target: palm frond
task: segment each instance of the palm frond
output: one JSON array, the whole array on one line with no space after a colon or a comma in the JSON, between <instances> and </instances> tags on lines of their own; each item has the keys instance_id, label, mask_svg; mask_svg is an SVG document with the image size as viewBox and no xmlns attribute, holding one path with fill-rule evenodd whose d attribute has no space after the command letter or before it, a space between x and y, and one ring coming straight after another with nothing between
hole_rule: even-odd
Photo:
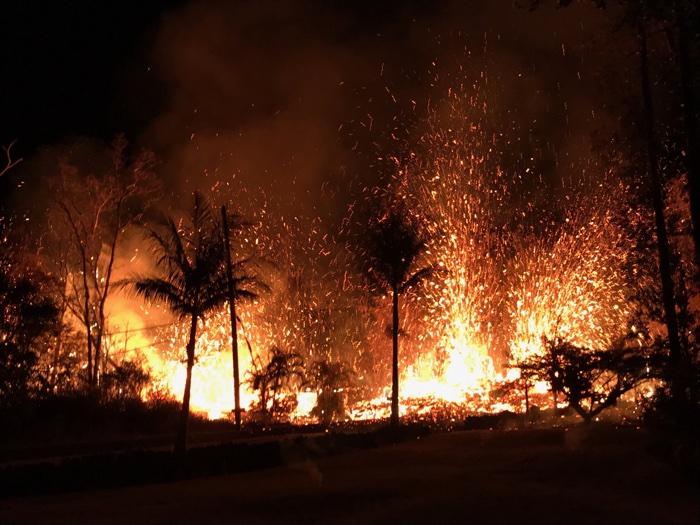
<instances>
[{"instance_id":1,"label":"palm frond","mask_svg":"<svg viewBox=\"0 0 700 525\"><path fill-rule=\"evenodd\" d=\"M164 303L175 314L179 317L184 317L192 314L192 310L193 306L187 295L186 291L176 286L171 282L164 279L156 278L143 278L133 281L132 289L134 294L141 297L150 303Z\"/></svg>"},{"instance_id":2,"label":"palm frond","mask_svg":"<svg viewBox=\"0 0 700 525\"><path fill-rule=\"evenodd\" d=\"M370 225L366 244L365 255L369 273L382 284L397 288L410 279L409 275L419 256L424 252L426 245L419 233L418 228L413 224L405 210L400 208L390 211Z\"/></svg>"},{"instance_id":3,"label":"palm frond","mask_svg":"<svg viewBox=\"0 0 700 525\"><path fill-rule=\"evenodd\" d=\"M435 268L432 266L428 266L417 271L403 283L399 287L399 292L402 293L406 292L408 290L417 286L435 274Z\"/></svg>"}]
</instances>

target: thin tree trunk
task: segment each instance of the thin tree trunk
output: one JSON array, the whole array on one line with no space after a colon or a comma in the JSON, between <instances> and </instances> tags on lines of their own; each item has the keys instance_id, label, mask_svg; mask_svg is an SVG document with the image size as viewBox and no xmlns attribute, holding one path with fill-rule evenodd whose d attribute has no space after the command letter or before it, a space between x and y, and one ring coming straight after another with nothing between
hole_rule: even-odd
<instances>
[{"instance_id":1,"label":"thin tree trunk","mask_svg":"<svg viewBox=\"0 0 700 525\"><path fill-rule=\"evenodd\" d=\"M49 383L50 391L53 395L57 393L58 369L64 340L65 330L63 329L65 316L66 307L65 294L62 301L60 320L60 329L56 338L56 343L53 355L52 363L53 363L52 369L49 376Z\"/></svg>"},{"instance_id":2,"label":"thin tree trunk","mask_svg":"<svg viewBox=\"0 0 700 525\"><path fill-rule=\"evenodd\" d=\"M231 329L232 360L233 362L233 379L234 389L235 407L234 411L236 430L240 431L241 427L240 385L239 357L238 353L237 332L236 312L235 307L235 292L233 282L233 275L231 258L229 234L226 208L224 204L221 209L223 230L225 245L227 265L228 289L228 296L230 309Z\"/></svg>"},{"instance_id":3,"label":"thin tree trunk","mask_svg":"<svg viewBox=\"0 0 700 525\"><path fill-rule=\"evenodd\" d=\"M683 110L686 144L685 148L688 170L688 180L690 199L690 208L692 221L696 268L700 271L700 141L698 135L698 127L696 117L695 94L689 45L688 30L686 23L686 12L684 0L675 0L676 22L678 30L678 55L681 77L681 84L683 99ZM695 278L700 280L700 275L695 274Z\"/></svg>"},{"instance_id":4,"label":"thin tree trunk","mask_svg":"<svg viewBox=\"0 0 700 525\"><path fill-rule=\"evenodd\" d=\"M530 412L529 395L529 388L530 390L529 380L525 382L525 413L526 417L529 417Z\"/></svg>"},{"instance_id":5,"label":"thin tree trunk","mask_svg":"<svg viewBox=\"0 0 700 525\"><path fill-rule=\"evenodd\" d=\"M80 314L86 329L87 357L88 362L87 371L88 393L91 396L95 394L95 383L93 375L93 355L90 312L90 294L88 282L87 269L88 256L86 252L86 248L81 240L80 232L75 220L68 207L65 202L60 202L59 205L64 212L67 219L75 236L76 243L80 252L81 260L83 292L83 310Z\"/></svg>"},{"instance_id":6,"label":"thin tree trunk","mask_svg":"<svg viewBox=\"0 0 700 525\"><path fill-rule=\"evenodd\" d=\"M560 368L558 358L555 349L550 347L549 351L551 352L552 360L552 369L550 372L550 378L551 390L553 398L553 413L555 417L558 415L557 385L556 378L556 373Z\"/></svg>"},{"instance_id":7,"label":"thin tree trunk","mask_svg":"<svg viewBox=\"0 0 700 525\"><path fill-rule=\"evenodd\" d=\"M275 378L273 385L272 394L271 415L273 418L277 414L278 402L279 379L279 376Z\"/></svg>"},{"instance_id":8,"label":"thin tree trunk","mask_svg":"<svg viewBox=\"0 0 700 525\"><path fill-rule=\"evenodd\" d=\"M392 388L391 411L391 416L390 423L392 427L399 427L399 381L398 358L398 345L399 323L399 297L397 285L392 285L392 298L393 302L392 309L392 342L393 346L392 359Z\"/></svg>"},{"instance_id":9,"label":"thin tree trunk","mask_svg":"<svg viewBox=\"0 0 700 525\"><path fill-rule=\"evenodd\" d=\"M88 391L91 396L95 393L96 385L93 373L93 352L89 300L90 298L87 277L87 262L85 259L85 255L83 255L83 276L84 298L84 323L86 330L87 356L88 362L87 373L88 371Z\"/></svg>"},{"instance_id":10,"label":"thin tree trunk","mask_svg":"<svg viewBox=\"0 0 700 525\"><path fill-rule=\"evenodd\" d=\"M63 330L61 330L56 338L56 342L55 349L52 361L53 365L49 375L49 389L51 394L56 394L57 392L58 370L60 358L61 353L63 345Z\"/></svg>"},{"instance_id":11,"label":"thin tree trunk","mask_svg":"<svg viewBox=\"0 0 700 525\"><path fill-rule=\"evenodd\" d=\"M187 365L185 386L178 430L175 445L175 453L181 455L185 453L187 446L187 440L189 416L189 411L191 391L192 373L194 362L196 338L197 320L197 315L193 313L191 321L191 326L189 338L187 346Z\"/></svg>"},{"instance_id":12,"label":"thin tree trunk","mask_svg":"<svg viewBox=\"0 0 700 525\"><path fill-rule=\"evenodd\" d=\"M267 395L267 386L263 385L261 389L261 410L264 419L267 419L267 402L268 404Z\"/></svg>"},{"instance_id":13,"label":"thin tree trunk","mask_svg":"<svg viewBox=\"0 0 700 525\"><path fill-rule=\"evenodd\" d=\"M679 361L681 352L671 261L671 253L664 215L664 205L663 190L658 167L658 160L654 135L654 117L649 76L649 65L646 29L639 23L638 30L640 40L641 70L641 76L645 119L648 165L649 172L651 179L652 194L659 259L659 266L662 289L662 296L669 341L669 358L671 369L675 369L676 365Z\"/></svg>"},{"instance_id":14,"label":"thin tree trunk","mask_svg":"<svg viewBox=\"0 0 700 525\"><path fill-rule=\"evenodd\" d=\"M93 341L93 354L94 356L92 377L95 391L100 398L100 364L102 357L102 338L103 338L101 326L100 324L92 331Z\"/></svg>"},{"instance_id":15,"label":"thin tree trunk","mask_svg":"<svg viewBox=\"0 0 700 525\"><path fill-rule=\"evenodd\" d=\"M92 276L94 280L95 292L99 298L97 310L97 318L96 335L94 344L95 350L95 358L93 376L96 387L99 391L101 379L101 373L106 365L107 359L105 355L105 364L102 363L102 351L106 320L105 307L110 291L111 279L113 272L115 260L116 250L120 232L123 227L121 220L122 198L117 203L115 213L117 220L112 233L112 238L109 247L109 256L102 280L103 288L100 288L100 280L96 271Z\"/></svg>"}]
</instances>

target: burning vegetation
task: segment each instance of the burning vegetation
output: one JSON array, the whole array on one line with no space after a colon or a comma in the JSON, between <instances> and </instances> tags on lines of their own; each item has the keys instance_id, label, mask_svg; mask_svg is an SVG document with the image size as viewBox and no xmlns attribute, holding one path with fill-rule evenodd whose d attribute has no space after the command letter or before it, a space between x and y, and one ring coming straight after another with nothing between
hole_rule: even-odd
<instances>
[{"instance_id":1,"label":"burning vegetation","mask_svg":"<svg viewBox=\"0 0 700 525\"><path fill-rule=\"evenodd\" d=\"M62 215L70 236L55 235L66 243L66 253L76 253L74 267L62 257L60 271L49 271L65 296L64 322L75 331L88 331L88 361L79 362L74 381L99 392L108 375L138 361L150 378L132 389L139 376L125 377L123 388L145 399L155 392L180 398L185 391L185 405L214 419L233 415L234 385L231 348L231 317L227 281L233 284L242 409L248 422L384 419L391 410L392 353L387 331L402 343L396 357L400 416L431 417L431 409L443 415L525 410L522 395L497 395L519 378L524 363L547 354L545 341L557 339L594 353L609 350L617 339L635 331L632 321L640 305L632 298L643 272L631 261L636 223L630 222L627 186L597 181L592 187L568 188L561 202L548 204L546 213L518 195L526 185L522 175L508 176L499 165L495 146L478 126L479 109L452 99L445 115L430 115L426 132L404 160L392 159L396 169L387 189L369 188L374 214L366 228L379 232L379 246L368 231L327 232L319 218L285 218L272 209L259 210L248 220L243 209L231 228L233 268L228 274L221 225L213 204L230 198L217 185L207 197L197 193L190 215L171 214L162 226L146 221L147 240L135 241L130 265L119 259L120 237L129 225L117 214L121 203L146 185L135 179L128 194L111 190L111 179L92 179L93 194L105 195L93 212L73 202L79 193L58 193L55 208ZM633 346L643 356L649 343L639 331ZM393 296L401 297L393 321L389 315ZM539 374L535 391L543 394L547 378ZM149 268L149 274L132 275L132 267ZM123 145L118 142L114 156L121 158ZM71 210L92 216L73 218ZM75 341L74 355L85 353ZM418 244L404 244L413 236ZM148 256L148 243L156 250Z\"/></svg>"},{"instance_id":2,"label":"burning vegetation","mask_svg":"<svg viewBox=\"0 0 700 525\"><path fill-rule=\"evenodd\" d=\"M681 356L697 368L696 330L697 286L683 164L670 157L659 179L667 191L659 210L649 203L647 175L631 152L625 161L591 167L576 179L554 185L538 171L534 157L519 154L501 112L484 101L485 77L460 65L454 74L435 75L423 105L411 99L409 117L393 116L388 130L376 129L371 114L354 124L376 137L376 180L351 183L348 192L357 196L337 218L282 202L232 176L202 177L188 213L162 205L164 194L151 153L131 153L123 138L116 140L105 161L93 165L89 174L65 161L53 175L50 201L40 233L20 226L2 216L0 401L5 408L52 396L85 395L100 402L181 402L177 448L184 451L190 412L250 425L377 420L454 420L475 415L570 407L587 422L625 398L633 415L655 389L672 383L663 372ZM660 212L671 224L669 280L659 280L656 249ZM669 348L668 312L660 307L667 281L676 288L672 295L682 353Z\"/></svg>"}]
</instances>

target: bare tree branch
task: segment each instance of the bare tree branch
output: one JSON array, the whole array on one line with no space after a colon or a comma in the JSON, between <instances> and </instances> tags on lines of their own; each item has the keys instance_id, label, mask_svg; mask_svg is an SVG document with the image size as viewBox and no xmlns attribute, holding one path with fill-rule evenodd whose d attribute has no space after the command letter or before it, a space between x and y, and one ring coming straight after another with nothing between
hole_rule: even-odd
<instances>
[{"instance_id":1,"label":"bare tree branch","mask_svg":"<svg viewBox=\"0 0 700 525\"><path fill-rule=\"evenodd\" d=\"M7 161L6 166L0 170L0 178L7 172L11 169L16 166L23 161L23 158L20 158L13 161L11 154L11 147L15 144L16 140L10 143L8 147L2 146L2 148L5 153Z\"/></svg>"}]
</instances>

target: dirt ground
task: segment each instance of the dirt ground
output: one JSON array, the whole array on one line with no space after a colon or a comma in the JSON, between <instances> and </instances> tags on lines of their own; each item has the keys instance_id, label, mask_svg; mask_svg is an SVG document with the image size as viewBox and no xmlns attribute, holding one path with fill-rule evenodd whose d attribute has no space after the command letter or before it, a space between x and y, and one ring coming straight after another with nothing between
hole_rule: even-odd
<instances>
[{"instance_id":1,"label":"dirt ground","mask_svg":"<svg viewBox=\"0 0 700 525\"><path fill-rule=\"evenodd\" d=\"M471 431L434 434L417 441L363 451L251 473L159 485L0 502L0 523L6 525L33 524L328 524L449 523L502 524L630 524L641 525L700 524L700 491L643 449L648 439L640 429L577 429L541 431Z\"/></svg>"}]
</instances>

